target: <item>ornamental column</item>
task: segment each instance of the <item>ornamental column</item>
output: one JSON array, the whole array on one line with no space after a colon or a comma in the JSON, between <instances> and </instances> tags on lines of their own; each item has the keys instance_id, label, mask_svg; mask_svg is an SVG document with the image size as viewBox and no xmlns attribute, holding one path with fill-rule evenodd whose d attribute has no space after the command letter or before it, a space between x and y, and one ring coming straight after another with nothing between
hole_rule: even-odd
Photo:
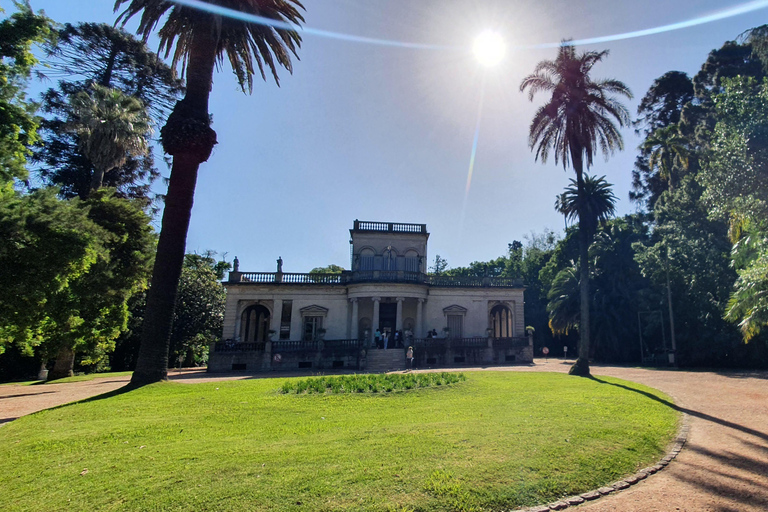
<instances>
[{"instance_id":1,"label":"ornamental column","mask_svg":"<svg viewBox=\"0 0 768 512\"><path fill-rule=\"evenodd\" d=\"M359 312L359 306L357 298L352 298L348 300L352 303L351 328L351 339L357 340L359 336L359 331L358 333L359 325L359 318L358 320Z\"/></svg>"},{"instance_id":2,"label":"ornamental column","mask_svg":"<svg viewBox=\"0 0 768 512\"><path fill-rule=\"evenodd\" d=\"M401 297L396 298L397 303L396 308L396 322L395 331L402 331L403 327L403 303L405 299Z\"/></svg>"},{"instance_id":3,"label":"ornamental column","mask_svg":"<svg viewBox=\"0 0 768 512\"><path fill-rule=\"evenodd\" d=\"M423 327L422 323L423 321L423 305L426 299L419 298L417 302L416 313L416 323L414 336L417 338L424 338Z\"/></svg>"},{"instance_id":4,"label":"ornamental column","mask_svg":"<svg viewBox=\"0 0 768 512\"><path fill-rule=\"evenodd\" d=\"M380 315L380 297L372 297L373 305L373 319L371 329L371 333L370 337L369 342L373 343L375 331L379 329Z\"/></svg>"}]
</instances>

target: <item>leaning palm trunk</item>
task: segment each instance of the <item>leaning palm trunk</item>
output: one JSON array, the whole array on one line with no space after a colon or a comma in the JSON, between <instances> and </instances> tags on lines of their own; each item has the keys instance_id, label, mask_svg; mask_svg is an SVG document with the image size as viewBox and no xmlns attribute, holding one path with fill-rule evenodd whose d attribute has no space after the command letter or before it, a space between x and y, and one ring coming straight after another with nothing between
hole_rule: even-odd
<instances>
[{"instance_id":1,"label":"leaning palm trunk","mask_svg":"<svg viewBox=\"0 0 768 512\"><path fill-rule=\"evenodd\" d=\"M192 43L187 71L187 89L185 97L177 103L161 133L163 149L173 157L173 161L150 288L148 292L141 344L136 366L131 381L131 385L138 386L167 379L168 355L173 313L186 245L186 240L193 202L199 164L207 160L216 142L216 134L210 127L208 101L212 83L217 43L211 30L197 30Z\"/></svg>"}]
</instances>

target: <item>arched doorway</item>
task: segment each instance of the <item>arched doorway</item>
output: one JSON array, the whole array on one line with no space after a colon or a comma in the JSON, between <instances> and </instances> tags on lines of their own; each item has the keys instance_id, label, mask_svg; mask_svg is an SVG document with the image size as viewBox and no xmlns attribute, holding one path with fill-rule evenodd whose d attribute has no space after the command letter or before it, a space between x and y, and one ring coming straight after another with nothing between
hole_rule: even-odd
<instances>
[{"instance_id":1,"label":"arched doorway","mask_svg":"<svg viewBox=\"0 0 768 512\"><path fill-rule=\"evenodd\" d=\"M500 304L493 307L490 312L491 322L492 336L496 338L510 338L514 336L513 325L513 315L509 307Z\"/></svg>"},{"instance_id":2,"label":"arched doorway","mask_svg":"<svg viewBox=\"0 0 768 512\"><path fill-rule=\"evenodd\" d=\"M270 322L270 313L268 309L261 305L251 305L244 310L241 316L240 333L240 340L247 343L252 342L263 342L267 341Z\"/></svg>"}]
</instances>

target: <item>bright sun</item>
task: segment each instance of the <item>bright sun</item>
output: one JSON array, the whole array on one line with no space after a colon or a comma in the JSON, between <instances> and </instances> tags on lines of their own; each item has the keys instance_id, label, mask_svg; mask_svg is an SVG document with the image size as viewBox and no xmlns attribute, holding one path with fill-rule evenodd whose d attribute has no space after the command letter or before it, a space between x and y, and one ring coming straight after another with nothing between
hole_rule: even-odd
<instances>
[{"instance_id":1,"label":"bright sun","mask_svg":"<svg viewBox=\"0 0 768 512\"><path fill-rule=\"evenodd\" d=\"M489 67L494 66L502 60L505 54L505 44L501 35L496 32L488 30L480 34L475 40L473 47L473 52L478 61L483 65Z\"/></svg>"}]
</instances>

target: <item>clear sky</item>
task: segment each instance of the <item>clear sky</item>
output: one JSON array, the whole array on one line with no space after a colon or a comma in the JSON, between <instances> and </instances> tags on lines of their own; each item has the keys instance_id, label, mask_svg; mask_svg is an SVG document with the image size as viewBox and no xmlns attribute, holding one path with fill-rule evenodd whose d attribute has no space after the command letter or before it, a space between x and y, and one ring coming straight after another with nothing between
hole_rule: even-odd
<instances>
[{"instance_id":1,"label":"clear sky","mask_svg":"<svg viewBox=\"0 0 768 512\"><path fill-rule=\"evenodd\" d=\"M342 34L451 47L440 49L415 49L356 42L306 34L292 74L281 72L281 87L258 81L251 96L241 94L229 67L216 73L210 105L219 142L208 162L201 166L187 246L188 251L214 250L240 259L242 271L274 271L276 257L283 256L285 272L304 272L333 263L349 268L348 230L354 219L426 223L430 233L429 260L439 253L452 267L502 256L512 241L547 228L562 231L563 221L552 205L573 174L552 162L537 163L527 145L527 130L534 111L546 99L542 94L531 103L519 90L520 81L533 70L538 60L555 58L556 49L521 49L568 38L581 39L642 30L715 14L735 6L767 3L732 0L617 0L502 0L469 2L456 0L306 0L306 26ZM654 35L584 46L580 50L611 50L606 60L594 68L594 77L622 79L636 96L628 105L632 113L655 78L672 69L695 74L710 52L750 28L768 22L767 8L710 23ZM591 171L615 183L619 214L632 212L636 207L628 200L633 162L640 141L631 128L624 130L625 150L606 161L599 157ZM33 9L42 9L57 22L114 22L113 0L31 0ZM475 37L488 28L500 32L509 46L504 60L494 68L481 67L470 51ZM476 125L479 129L471 185L466 191ZM482 87L485 92L478 122Z\"/></svg>"}]
</instances>

